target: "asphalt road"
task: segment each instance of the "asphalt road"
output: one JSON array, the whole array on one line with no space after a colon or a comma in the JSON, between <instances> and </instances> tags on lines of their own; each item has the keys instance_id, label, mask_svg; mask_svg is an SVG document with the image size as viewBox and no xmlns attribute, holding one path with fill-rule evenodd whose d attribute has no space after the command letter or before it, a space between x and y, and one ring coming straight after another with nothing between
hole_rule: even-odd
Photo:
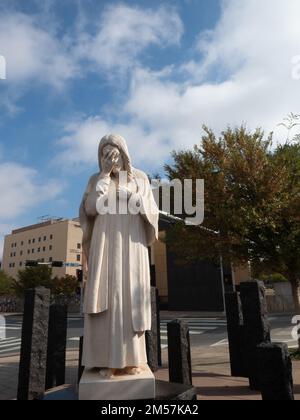
<instances>
[{"instance_id":1,"label":"asphalt road","mask_svg":"<svg viewBox=\"0 0 300 420\"><path fill-rule=\"evenodd\" d=\"M223 348L227 348L227 331L226 320L223 318L189 318L185 320L189 322L191 342L192 346L209 346ZM0 358L19 354L21 342L22 316L8 316L0 317ZM284 315L279 316L270 316L270 321L272 329L272 340L275 342L286 342L289 347L296 347L297 343L292 337L292 330L294 326L292 323L292 316ZM79 342L79 338L83 333L83 318L79 316L73 316L68 319L68 339L67 343L68 349L74 349L78 348ZM163 349L167 347L167 325L168 319L164 319L162 315L161 328L161 340Z\"/></svg>"}]
</instances>

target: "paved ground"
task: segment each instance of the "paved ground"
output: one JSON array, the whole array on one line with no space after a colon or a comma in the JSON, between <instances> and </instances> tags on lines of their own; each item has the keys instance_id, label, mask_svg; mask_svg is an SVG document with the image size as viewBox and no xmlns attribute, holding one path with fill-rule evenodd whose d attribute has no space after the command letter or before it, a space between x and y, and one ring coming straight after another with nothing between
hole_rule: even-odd
<instances>
[{"instance_id":1,"label":"paved ground","mask_svg":"<svg viewBox=\"0 0 300 420\"><path fill-rule=\"evenodd\" d=\"M192 314L193 318L189 317L184 313L162 313L161 332L163 355L163 368L157 373L157 377L168 380L167 363L167 338L166 325L168 321L174 318L183 318L187 320L190 326L193 367L193 383L198 388L199 398L207 400L214 399L260 399L260 395L249 391L247 384L247 380L231 378L229 362L226 323L225 319L219 318L209 318L197 317L197 314ZM6 337L1 339L3 335L3 329L0 323L0 400L13 399L16 395L22 317L12 315L5 318ZM83 322L81 317L70 317L68 323L67 382L72 383L76 382L79 338L82 333ZM293 327L291 323L292 316L275 316L270 318L272 329L272 339L277 342L287 342L290 347L296 346L296 342L292 340L291 331ZM294 363L294 373L296 397L300 400L300 363Z\"/></svg>"}]
</instances>

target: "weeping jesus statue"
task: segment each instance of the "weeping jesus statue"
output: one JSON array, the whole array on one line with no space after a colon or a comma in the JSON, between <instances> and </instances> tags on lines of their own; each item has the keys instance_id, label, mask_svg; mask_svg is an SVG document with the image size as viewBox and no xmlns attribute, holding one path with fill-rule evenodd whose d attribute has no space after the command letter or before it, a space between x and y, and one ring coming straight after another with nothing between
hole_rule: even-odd
<instances>
[{"instance_id":1,"label":"weeping jesus statue","mask_svg":"<svg viewBox=\"0 0 300 420\"><path fill-rule=\"evenodd\" d=\"M151 329L150 277L148 248L158 236L158 209L154 199L148 178L145 173L132 167L130 158L125 140L120 135L108 135L101 140L98 153L100 172L90 177L80 208L80 220L83 231L83 248L88 264L88 276L85 289L84 310L85 315L83 355L82 364L87 368L98 368L102 377L111 378L115 375L138 375L147 364L145 340L145 331Z\"/></svg>"}]
</instances>

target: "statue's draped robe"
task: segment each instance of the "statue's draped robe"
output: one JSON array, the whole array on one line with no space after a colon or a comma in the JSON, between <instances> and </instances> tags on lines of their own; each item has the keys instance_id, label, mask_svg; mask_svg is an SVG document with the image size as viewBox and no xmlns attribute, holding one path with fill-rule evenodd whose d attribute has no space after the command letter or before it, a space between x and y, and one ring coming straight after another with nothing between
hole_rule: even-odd
<instances>
[{"instance_id":1,"label":"statue's draped robe","mask_svg":"<svg viewBox=\"0 0 300 420\"><path fill-rule=\"evenodd\" d=\"M145 331L151 329L150 275L149 268L148 246L157 238L158 212L148 180L144 173L130 167L131 176L128 187L132 193L130 203L138 203L135 208L141 211L137 214L98 214L96 208L97 201L99 207L104 207L110 194L114 192L114 181L107 177L102 178L100 174L94 175L90 180L80 208L80 217L83 230L83 241L84 251L88 258L88 278L85 290L84 310L85 314L83 358L83 366L91 367L123 368L129 366L138 366L147 363L145 343ZM122 141L118 141L117 146L128 159L127 163L131 164L126 146ZM102 142L99 149L99 156L106 143Z\"/></svg>"}]
</instances>

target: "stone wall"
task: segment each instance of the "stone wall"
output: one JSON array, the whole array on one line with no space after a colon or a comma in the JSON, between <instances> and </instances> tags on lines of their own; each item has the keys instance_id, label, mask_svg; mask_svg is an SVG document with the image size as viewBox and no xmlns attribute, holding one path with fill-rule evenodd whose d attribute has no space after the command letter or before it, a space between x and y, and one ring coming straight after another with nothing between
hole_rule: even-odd
<instances>
[{"instance_id":1,"label":"stone wall","mask_svg":"<svg viewBox=\"0 0 300 420\"><path fill-rule=\"evenodd\" d=\"M267 297L268 313L294 313L294 307L292 295L291 287L289 283L274 283L274 290L268 288L266 299Z\"/></svg>"},{"instance_id":2,"label":"stone wall","mask_svg":"<svg viewBox=\"0 0 300 420\"><path fill-rule=\"evenodd\" d=\"M0 313L16 313L23 312L23 300L16 297L6 296L0 296ZM80 298L76 295L71 296L59 296L52 300L54 303L66 305L68 306L68 313L80 313Z\"/></svg>"},{"instance_id":3,"label":"stone wall","mask_svg":"<svg viewBox=\"0 0 300 420\"><path fill-rule=\"evenodd\" d=\"M16 297L6 296L0 296L0 313L12 313L23 312L23 301L20 299Z\"/></svg>"}]
</instances>

